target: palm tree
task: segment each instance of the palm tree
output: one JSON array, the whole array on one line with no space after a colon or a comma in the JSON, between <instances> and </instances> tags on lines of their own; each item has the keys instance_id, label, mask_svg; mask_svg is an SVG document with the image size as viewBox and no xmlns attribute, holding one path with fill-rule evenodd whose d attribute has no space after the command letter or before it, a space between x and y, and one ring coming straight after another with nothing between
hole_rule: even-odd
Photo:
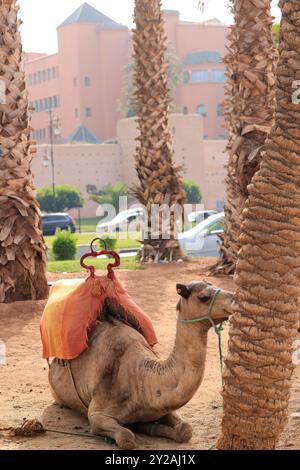
<instances>
[{"instance_id":1,"label":"palm tree","mask_svg":"<svg viewBox=\"0 0 300 470\"><path fill-rule=\"evenodd\" d=\"M134 96L139 134L136 152L136 168L139 180L139 187L134 189L134 194L140 202L147 207L148 215L148 223L144 236L144 251L142 256L144 261L152 257L157 261L163 258L176 259L182 256L178 241L176 239L176 228L175 217L172 212L170 219L170 227L168 239L162 239L163 214L159 216L158 238L152 240L153 228L151 221L151 209L153 204L160 205L166 204L171 207L184 204L185 194L182 188L181 169L174 167L173 160L172 140L169 128L169 109L170 101L167 70L168 65L165 59L166 49L166 38L161 9L161 0L135 0L135 21L136 27L133 32L134 54L135 63L134 82L135 89Z\"/></svg>"},{"instance_id":2,"label":"palm tree","mask_svg":"<svg viewBox=\"0 0 300 470\"><path fill-rule=\"evenodd\" d=\"M221 258L213 269L213 273L232 274L235 270L237 254L241 246L239 239L240 229L242 221L242 214L248 194L247 186L258 169L261 159L261 150L273 122L275 101L275 88L274 71L276 63L276 51L272 29L272 21L270 0L264 0L259 2L251 0L232 0L231 9L234 16L234 25L230 28L228 53L225 59L228 80L226 86L225 118L229 133L229 142L227 148L229 155L227 170L224 233L221 237Z\"/></svg>"},{"instance_id":3,"label":"palm tree","mask_svg":"<svg viewBox=\"0 0 300 470\"><path fill-rule=\"evenodd\" d=\"M224 375L225 384L223 389L224 411L221 436L218 441L218 449L274 449L287 421L287 413L292 372L292 345L296 330L299 309L300 229L300 104L292 98L295 88L295 81L300 79L300 61L299 44L300 40L299 5L298 0L280 0L280 6L282 11L281 32L277 73L275 123L267 140L260 168L248 188L249 196L245 209L240 241L242 245L237 263L236 276L237 290L233 303L234 313L229 336L229 348Z\"/></svg>"},{"instance_id":4,"label":"palm tree","mask_svg":"<svg viewBox=\"0 0 300 470\"><path fill-rule=\"evenodd\" d=\"M28 99L25 84L25 76L22 67L22 46L19 32L18 7L15 0L0 0L0 27L1 31L0 44L1 59L0 64L0 78L5 84L6 95L0 106L1 125L0 130L0 302L10 302L18 300L41 299L47 296L48 288L44 270L46 258L46 250L40 227L40 212L32 182L31 163L34 151L30 137L30 130L28 115Z\"/></svg>"}]
</instances>

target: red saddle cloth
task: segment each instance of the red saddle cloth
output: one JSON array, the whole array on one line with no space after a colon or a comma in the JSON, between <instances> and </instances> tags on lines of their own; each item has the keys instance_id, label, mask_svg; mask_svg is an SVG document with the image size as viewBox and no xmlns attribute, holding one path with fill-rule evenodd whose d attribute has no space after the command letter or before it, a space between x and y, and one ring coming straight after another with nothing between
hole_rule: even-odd
<instances>
[{"instance_id":1,"label":"red saddle cloth","mask_svg":"<svg viewBox=\"0 0 300 470\"><path fill-rule=\"evenodd\" d=\"M43 358L49 358L54 357L60 359L70 360L79 356L87 347L88 336L99 323L98 319L104 306L105 300L108 299L121 308L139 326L138 330L145 338L151 347L157 343L156 335L151 320L138 306L129 295L114 274L113 280L106 276L96 277L90 277L85 280L62 280L57 282L51 287L49 299L45 307L41 321L41 335L43 347Z\"/></svg>"}]
</instances>

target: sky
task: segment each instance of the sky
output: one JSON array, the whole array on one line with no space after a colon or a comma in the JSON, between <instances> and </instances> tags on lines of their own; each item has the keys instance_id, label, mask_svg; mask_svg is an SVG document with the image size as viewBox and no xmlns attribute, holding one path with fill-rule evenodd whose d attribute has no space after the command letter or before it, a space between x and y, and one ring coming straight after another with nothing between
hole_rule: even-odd
<instances>
[{"instance_id":1,"label":"sky","mask_svg":"<svg viewBox=\"0 0 300 470\"><path fill-rule=\"evenodd\" d=\"M42 52L50 54L57 52L57 41L56 28L60 24L84 2L84 0L19 0L20 10L20 16L23 22L21 30L24 48L28 52ZM225 0L208 0L203 15L199 10L198 6L199 0L162 0L163 9L172 9L179 10L181 14L181 19L187 21L201 21L211 18L216 17L226 24L230 24L232 20L228 7L229 1ZM88 3L96 8L100 11L114 20L131 28L133 25L133 16L134 0L88 0ZM280 14L277 5L278 1L273 1L273 14L279 20Z\"/></svg>"}]
</instances>

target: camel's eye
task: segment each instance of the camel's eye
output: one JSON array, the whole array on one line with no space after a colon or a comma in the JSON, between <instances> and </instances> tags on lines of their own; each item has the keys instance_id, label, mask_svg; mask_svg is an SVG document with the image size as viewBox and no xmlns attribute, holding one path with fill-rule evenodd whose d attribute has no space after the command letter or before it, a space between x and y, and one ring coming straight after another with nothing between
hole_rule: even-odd
<instances>
[{"instance_id":1,"label":"camel's eye","mask_svg":"<svg viewBox=\"0 0 300 470\"><path fill-rule=\"evenodd\" d=\"M198 297L198 299L202 302L207 302L212 299L208 296L204 296L202 297Z\"/></svg>"}]
</instances>

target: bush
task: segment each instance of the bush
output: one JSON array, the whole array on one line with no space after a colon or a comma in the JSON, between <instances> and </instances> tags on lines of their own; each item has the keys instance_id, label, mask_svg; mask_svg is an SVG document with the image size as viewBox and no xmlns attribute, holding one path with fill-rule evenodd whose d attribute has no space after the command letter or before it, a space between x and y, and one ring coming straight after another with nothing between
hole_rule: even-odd
<instances>
[{"instance_id":1,"label":"bush","mask_svg":"<svg viewBox=\"0 0 300 470\"><path fill-rule=\"evenodd\" d=\"M58 261L70 260L74 260L77 252L77 237L69 231L65 231L57 230L54 240L52 244L52 252L55 260Z\"/></svg>"},{"instance_id":2,"label":"bush","mask_svg":"<svg viewBox=\"0 0 300 470\"><path fill-rule=\"evenodd\" d=\"M99 241L100 250L104 250L107 247L108 250L111 251L115 251L117 243L117 239L114 237L106 236L101 238L103 239ZM106 246L105 248L105 244L103 240L105 240L106 244Z\"/></svg>"},{"instance_id":3,"label":"bush","mask_svg":"<svg viewBox=\"0 0 300 470\"><path fill-rule=\"evenodd\" d=\"M63 212L70 209L74 208L83 207L84 201L83 195L79 189L73 186L65 184L67 185L60 185L56 186L55 191L55 201L53 195L53 190L51 186L47 186L37 191L37 198L40 205L42 211L49 212Z\"/></svg>"},{"instance_id":4,"label":"bush","mask_svg":"<svg viewBox=\"0 0 300 470\"><path fill-rule=\"evenodd\" d=\"M201 203L202 199L202 194L198 184L190 180L184 180L183 184L183 188L186 193L187 197L187 202L190 204L197 204Z\"/></svg>"}]
</instances>

